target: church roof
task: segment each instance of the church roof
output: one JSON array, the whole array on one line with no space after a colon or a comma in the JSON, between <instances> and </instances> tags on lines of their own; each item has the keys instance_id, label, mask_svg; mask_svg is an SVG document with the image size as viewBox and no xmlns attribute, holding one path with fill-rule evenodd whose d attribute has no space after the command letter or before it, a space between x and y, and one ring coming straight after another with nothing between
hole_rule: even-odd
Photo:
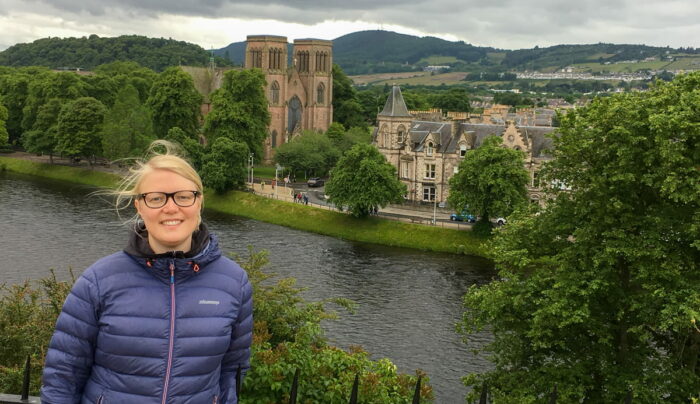
<instances>
[{"instance_id":1,"label":"church roof","mask_svg":"<svg viewBox=\"0 0 700 404\"><path fill-rule=\"evenodd\" d=\"M399 86L393 86L392 90L388 97L383 110L377 116L402 117L412 117L409 113L406 106Z\"/></svg>"}]
</instances>

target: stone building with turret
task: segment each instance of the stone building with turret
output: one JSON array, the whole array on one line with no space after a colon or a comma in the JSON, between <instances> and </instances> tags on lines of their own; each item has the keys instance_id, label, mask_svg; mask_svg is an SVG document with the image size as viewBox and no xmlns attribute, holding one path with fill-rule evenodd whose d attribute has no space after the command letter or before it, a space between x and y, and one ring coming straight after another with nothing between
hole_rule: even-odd
<instances>
[{"instance_id":1,"label":"stone building with turret","mask_svg":"<svg viewBox=\"0 0 700 404\"><path fill-rule=\"evenodd\" d=\"M297 39L293 42L291 59L288 53L288 38L281 36L256 35L247 37L245 60L245 69L258 68L264 72L267 82L265 91L268 99L271 122L269 126L269 136L265 143L265 159L270 161L276 147L289 141L291 137L303 130L326 131L332 122L333 113L332 106L332 41L316 39Z\"/></svg>"},{"instance_id":2,"label":"stone building with turret","mask_svg":"<svg viewBox=\"0 0 700 404\"><path fill-rule=\"evenodd\" d=\"M537 173L543 163L551 158L547 151L552 145L552 141L546 135L555 129L551 127L531 126L520 126L511 121L507 121L502 124L477 124L458 119L440 120L422 120L414 118L407 109L399 87L394 85L382 111L377 116L377 125L373 137L373 142L390 163L396 167L399 179L407 186L408 192L406 196L407 201L437 203L446 202L449 191L449 179L458 172L460 163L469 152L479 147L487 136L501 136L505 146L525 152L524 166L530 174L531 181L528 187L528 193L531 201L536 202L543 199L542 191L537 185Z\"/></svg>"}]
</instances>

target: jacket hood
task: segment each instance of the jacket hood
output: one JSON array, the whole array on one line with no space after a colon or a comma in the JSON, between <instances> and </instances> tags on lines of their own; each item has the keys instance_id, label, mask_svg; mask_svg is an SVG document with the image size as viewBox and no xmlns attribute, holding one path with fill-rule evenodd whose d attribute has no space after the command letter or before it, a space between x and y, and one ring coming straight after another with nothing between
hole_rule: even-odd
<instances>
[{"instance_id":1,"label":"jacket hood","mask_svg":"<svg viewBox=\"0 0 700 404\"><path fill-rule=\"evenodd\" d=\"M130 233L128 243L124 251L128 255L157 277L170 282L170 268L172 263L175 275L175 280L184 279L194 275L221 256L221 252L218 246L218 240L216 236L210 233L204 224L200 224L199 228L192 235L192 247L188 252L178 251L170 251L165 253L157 254L152 250L148 242L148 232L142 224L137 224Z\"/></svg>"}]
</instances>

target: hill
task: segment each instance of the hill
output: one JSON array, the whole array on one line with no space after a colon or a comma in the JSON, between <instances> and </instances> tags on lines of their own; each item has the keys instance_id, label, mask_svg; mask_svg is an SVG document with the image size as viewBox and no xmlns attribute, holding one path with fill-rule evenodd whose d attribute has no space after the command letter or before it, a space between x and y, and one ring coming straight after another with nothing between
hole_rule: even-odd
<instances>
[{"instance_id":1,"label":"hill","mask_svg":"<svg viewBox=\"0 0 700 404\"><path fill-rule=\"evenodd\" d=\"M667 47L654 47L643 45L616 44L558 45L550 47L514 50L502 50L489 47L478 47L460 41L454 42L432 37L420 37L379 30L371 30L347 34L334 40L334 62L340 65L348 75L354 75L417 71L429 65L449 66L451 71L476 72L499 72L533 70L552 71L573 65L595 64L600 66L581 66L582 70L591 72L622 70L607 66L626 62L625 71L652 69L657 66L666 66L670 69L676 66L693 65L693 61L700 62L700 51L696 49L674 49ZM226 57L238 65L244 62L245 42L236 42L214 52L219 56ZM687 59L685 64L670 64L678 59ZM652 58L659 63L654 64L650 62Z\"/></svg>"},{"instance_id":2,"label":"hill","mask_svg":"<svg viewBox=\"0 0 700 404\"><path fill-rule=\"evenodd\" d=\"M88 69L92 69L99 65L116 61L134 61L145 67L160 71L170 66L182 65L205 66L209 63L210 54L200 46L187 42L161 38L151 38L133 35L110 38L101 38L95 34L88 37L76 38L59 38L55 37L43 38L30 43L17 44L8 48L0 53L0 65L19 67L24 66L43 66L56 69L64 67Z\"/></svg>"}]
</instances>

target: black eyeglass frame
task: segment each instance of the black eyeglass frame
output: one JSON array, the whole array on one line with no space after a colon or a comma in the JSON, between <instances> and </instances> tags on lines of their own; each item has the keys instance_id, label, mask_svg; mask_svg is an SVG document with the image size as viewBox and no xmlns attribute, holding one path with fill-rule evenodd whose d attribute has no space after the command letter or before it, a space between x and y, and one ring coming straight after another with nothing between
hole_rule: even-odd
<instances>
[{"instance_id":1,"label":"black eyeglass frame","mask_svg":"<svg viewBox=\"0 0 700 404\"><path fill-rule=\"evenodd\" d=\"M136 198L143 200L144 204L149 208L154 209L158 209L163 207L168 204L168 199L172 199L175 204L180 207L189 207L193 206L196 202L198 196L202 194L200 191L182 190L169 193L156 191L139 194ZM162 205L154 207L149 205L146 198L146 196L150 194L158 194L165 195L165 199ZM191 192L194 196L191 204L187 205L181 205L175 197L175 195L182 192Z\"/></svg>"}]
</instances>

